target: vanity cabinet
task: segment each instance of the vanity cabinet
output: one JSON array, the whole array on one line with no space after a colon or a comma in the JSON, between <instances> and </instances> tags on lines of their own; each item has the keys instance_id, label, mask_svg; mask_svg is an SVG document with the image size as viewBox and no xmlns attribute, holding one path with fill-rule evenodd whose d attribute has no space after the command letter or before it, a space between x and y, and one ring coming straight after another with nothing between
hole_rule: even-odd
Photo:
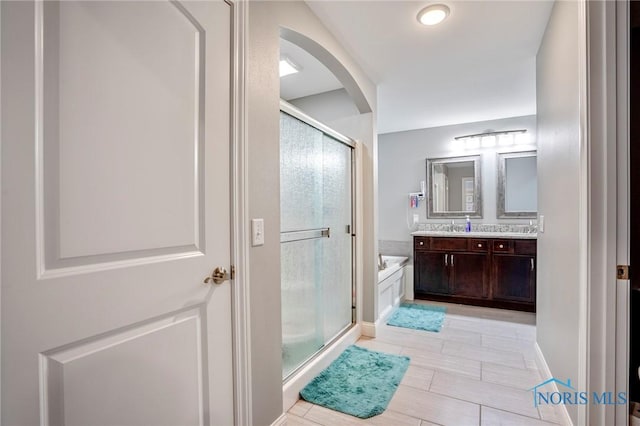
<instances>
[{"instance_id":1,"label":"vanity cabinet","mask_svg":"<svg viewBox=\"0 0 640 426\"><path fill-rule=\"evenodd\" d=\"M529 239L484 239L461 237L429 237L415 236L414 241L414 296L418 298L529 311L535 311L535 287L536 241Z\"/></svg>"}]
</instances>

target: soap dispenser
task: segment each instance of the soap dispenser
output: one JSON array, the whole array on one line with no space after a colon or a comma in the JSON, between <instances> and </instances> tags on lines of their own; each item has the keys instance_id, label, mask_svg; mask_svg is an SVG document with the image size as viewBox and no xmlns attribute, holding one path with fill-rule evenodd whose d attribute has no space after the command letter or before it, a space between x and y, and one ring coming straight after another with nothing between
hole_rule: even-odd
<instances>
[{"instance_id":1,"label":"soap dispenser","mask_svg":"<svg viewBox=\"0 0 640 426\"><path fill-rule=\"evenodd\" d=\"M471 222L469 214L468 216L467 214L466 219L465 232L471 232Z\"/></svg>"}]
</instances>

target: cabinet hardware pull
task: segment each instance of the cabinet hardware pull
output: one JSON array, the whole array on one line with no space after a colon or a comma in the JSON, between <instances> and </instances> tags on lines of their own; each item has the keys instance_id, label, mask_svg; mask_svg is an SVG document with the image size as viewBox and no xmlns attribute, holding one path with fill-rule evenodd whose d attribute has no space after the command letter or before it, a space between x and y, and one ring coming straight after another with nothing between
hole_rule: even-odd
<instances>
[{"instance_id":1,"label":"cabinet hardware pull","mask_svg":"<svg viewBox=\"0 0 640 426\"><path fill-rule=\"evenodd\" d=\"M444 257L445 265L446 266L448 266L448 254L445 254L445 259Z\"/></svg>"},{"instance_id":2,"label":"cabinet hardware pull","mask_svg":"<svg viewBox=\"0 0 640 426\"><path fill-rule=\"evenodd\" d=\"M478 244L478 248L482 248L482 244Z\"/></svg>"},{"instance_id":3,"label":"cabinet hardware pull","mask_svg":"<svg viewBox=\"0 0 640 426\"><path fill-rule=\"evenodd\" d=\"M420 241L419 244L420 246L424 245L424 242Z\"/></svg>"},{"instance_id":4,"label":"cabinet hardware pull","mask_svg":"<svg viewBox=\"0 0 640 426\"><path fill-rule=\"evenodd\" d=\"M534 260L532 257L530 260L531 267L531 271L534 271Z\"/></svg>"},{"instance_id":5,"label":"cabinet hardware pull","mask_svg":"<svg viewBox=\"0 0 640 426\"><path fill-rule=\"evenodd\" d=\"M500 249L504 248L504 246L505 245L501 244L499 246Z\"/></svg>"},{"instance_id":6,"label":"cabinet hardware pull","mask_svg":"<svg viewBox=\"0 0 640 426\"><path fill-rule=\"evenodd\" d=\"M454 266L454 255L451 255L451 265Z\"/></svg>"}]
</instances>

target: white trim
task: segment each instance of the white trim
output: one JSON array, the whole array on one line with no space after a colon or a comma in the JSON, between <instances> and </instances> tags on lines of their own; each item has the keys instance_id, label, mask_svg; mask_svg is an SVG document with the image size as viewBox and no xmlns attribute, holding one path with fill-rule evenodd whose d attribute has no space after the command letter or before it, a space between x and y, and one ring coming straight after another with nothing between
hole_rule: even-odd
<instances>
[{"instance_id":1,"label":"white trim","mask_svg":"<svg viewBox=\"0 0 640 426\"><path fill-rule=\"evenodd\" d=\"M616 391L616 308L618 283L615 276L617 241L617 147L616 94L616 2L588 2L586 10L587 71L586 88L586 120L585 148L587 159L588 234L587 241L587 294L586 319L587 323L586 348L586 382L581 387L588 392ZM579 411L579 424L615 424L615 406L590 405Z\"/></svg>"},{"instance_id":2,"label":"white trim","mask_svg":"<svg viewBox=\"0 0 640 426\"><path fill-rule=\"evenodd\" d=\"M542 381L548 380L553 377L548 365L540 348L537 342L535 344L535 361L537 365L538 369L541 373L542 377L541 376ZM573 424L565 405L557 405L561 412L563 421L563 425L572 426ZM557 385L554 381L549 384L551 386L554 392L559 392Z\"/></svg>"},{"instance_id":3,"label":"white trim","mask_svg":"<svg viewBox=\"0 0 640 426\"><path fill-rule=\"evenodd\" d=\"M236 425L249 425L253 423L252 414L250 319L249 268L248 168L247 115L246 83L247 77L248 3L243 0L231 1L233 16L233 92L232 129L233 133L232 152L232 242L232 261L235 268L235 274L232 284L232 311L234 398L234 416Z\"/></svg>"},{"instance_id":4,"label":"white trim","mask_svg":"<svg viewBox=\"0 0 640 426\"><path fill-rule=\"evenodd\" d=\"M366 337L375 338L376 336L376 329L377 325L376 323L368 322L363 321L361 324L361 329L362 335Z\"/></svg>"},{"instance_id":5,"label":"white trim","mask_svg":"<svg viewBox=\"0 0 640 426\"><path fill-rule=\"evenodd\" d=\"M617 129L617 214L617 264L630 264L629 203L629 164L630 160L629 149L629 40L630 33L629 24L629 2L616 2L616 57L617 109L616 113ZM629 396L629 336L630 290L629 281L617 281L617 299L615 308L616 324L615 392L626 392ZM629 424L629 411L627 405L622 405L615 408L615 424Z\"/></svg>"},{"instance_id":6,"label":"white trim","mask_svg":"<svg viewBox=\"0 0 640 426\"><path fill-rule=\"evenodd\" d=\"M357 324L346 333L331 346L321 353L315 359L292 376L288 380L283 386L283 411L286 412L298 401L300 390L324 369L328 367L347 347L357 342L361 335L361 326Z\"/></svg>"},{"instance_id":7,"label":"white trim","mask_svg":"<svg viewBox=\"0 0 640 426\"><path fill-rule=\"evenodd\" d=\"M578 224L579 258L578 295L577 299L578 307L578 372L577 383L582 388L588 389L587 374L589 362L589 342L588 338L589 322L588 292L590 237L589 226L590 203L589 196L589 148L587 127L588 123L587 117L588 113L588 51L587 8L586 0L580 0L578 4L579 9L578 16L578 45L579 103L579 204ZM577 408L577 424L588 424L588 407L580 405Z\"/></svg>"}]
</instances>

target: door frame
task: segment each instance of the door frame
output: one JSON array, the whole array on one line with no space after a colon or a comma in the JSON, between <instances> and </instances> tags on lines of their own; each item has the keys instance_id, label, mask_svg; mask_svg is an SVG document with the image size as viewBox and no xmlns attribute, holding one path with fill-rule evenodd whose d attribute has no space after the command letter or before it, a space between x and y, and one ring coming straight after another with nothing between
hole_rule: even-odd
<instances>
[{"instance_id":1,"label":"door frame","mask_svg":"<svg viewBox=\"0 0 640 426\"><path fill-rule=\"evenodd\" d=\"M587 276L585 316L581 320L581 328L586 328L585 355L586 391L628 392L628 328L629 280L616 280L616 264L628 264L629 258L629 185L628 85L629 25L628 0L612 2L586 2L587 95L586 99L586 157L588 210L586 239L587 261L585 269ZM578 419L580 424L628 424L627 406L593 405L581 406Z\"/></svg>"},{"instance_id":2,"label":"door frame","mask_svg":"<svg viewBox=\"0 0 640 426\"><path fill-rule=\"evenodd\" d=\"M251 359L250 332L249 253L250 243L248 185L249 176L247 126L247 92L246 87L248 67L248 3L244 0L224 0L232 6L232 79L231 132L232 136L231 149L231 240L232 244L231 251L232 264L235 272L232 282L232 308L233 368L234 416L236 425L252 425Z\"/></svg>"}]
</instances>

